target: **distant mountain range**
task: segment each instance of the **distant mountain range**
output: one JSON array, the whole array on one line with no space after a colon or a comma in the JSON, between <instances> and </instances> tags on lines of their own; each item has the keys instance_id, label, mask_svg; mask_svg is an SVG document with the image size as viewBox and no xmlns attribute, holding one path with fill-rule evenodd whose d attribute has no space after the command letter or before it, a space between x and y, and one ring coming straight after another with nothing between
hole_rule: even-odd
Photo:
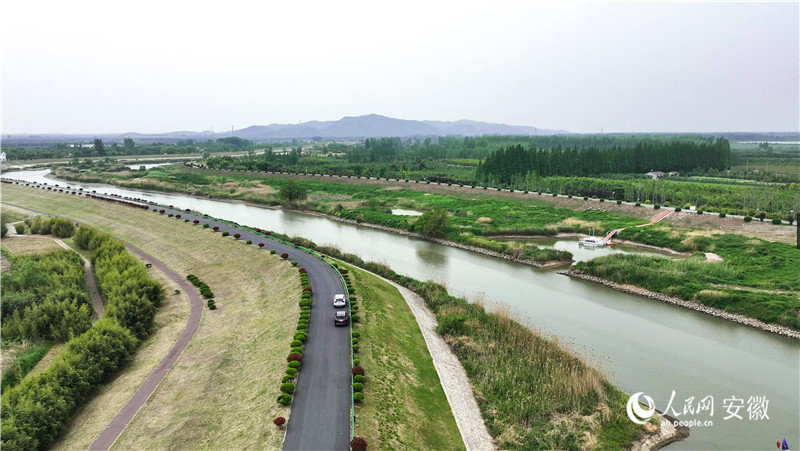
<instances>
[{"instance_id":1,"label":"distant mountain range","mask_svg":"<svg viewBox=\"0 0 800 451\"><path fill-rule=\"evenodd\" d=\"M398 119L375 114L359 116L347 116L335 121L313 121L289 124L254 125L242 129L216 133L209 131L198 132L186 131L179 131L156 134L135 133L63 134L15 134L3 135L3 139L9 144L32 142L64 142L87 141L98 137L112 143L129 137L142 142L165 141L174 141L180 139L192 139L203 140L234 136L260 141L300 138L350 138L450 136L509 135L550 135L571 133L565 130L542 129L530 126L520 126L465 120L451 122L445 121L425 121Z\"/></svg>"},{"instance_id":2,"label":"distant mountain range","mask_svg":"<svg viewBox=\"0 0 800 451\"><path fill-rule=\"evenodd\" d=\"M549 135L570 133L564 130L541 129L529 126L515 126L503 124L463 120L453 122L441 121L425 121L398 119L375 114L353 117L347 116L335 121L312 121L295 124L273 124L262 126L257 125L234 131L232 135L252 139L277 138L355 138L380 137L444 136L510 135Z\"/></svg>"}]
</instances>

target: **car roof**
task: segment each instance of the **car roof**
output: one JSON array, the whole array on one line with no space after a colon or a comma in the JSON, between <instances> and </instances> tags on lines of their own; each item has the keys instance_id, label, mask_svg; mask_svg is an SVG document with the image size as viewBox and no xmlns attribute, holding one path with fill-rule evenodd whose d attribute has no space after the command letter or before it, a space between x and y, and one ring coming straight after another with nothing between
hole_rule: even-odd
<instances>
[{"instance_id":1,"label":"car roof","mask_svg":"<svg viewBox=\"0 0 800 451\"><path fill-rule=\"evenodd\" d=\"M333 297L338 298L344 298L344 294L337 294Z\"/></svg>"},{"instance_id":2,"label":"car roof","mask_svg":"<svg viewBox=\"0 0 800 451\"><path fill-rule=\"evenodd\" d=\"M346 311L337 311L336 314L336 316L344 316L346 315Z\"/></svg>"}]
</instances>

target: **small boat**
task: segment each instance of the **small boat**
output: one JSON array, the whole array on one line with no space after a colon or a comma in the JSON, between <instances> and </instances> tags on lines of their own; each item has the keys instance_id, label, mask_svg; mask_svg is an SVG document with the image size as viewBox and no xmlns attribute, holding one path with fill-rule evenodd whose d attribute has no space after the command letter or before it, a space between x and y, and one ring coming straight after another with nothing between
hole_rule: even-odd
<instances>
[{"instance_id":1,"label":"small boat","mask_svg":"<svg viewBox=\"0 0 800 451\"><path fill-rule=\"evenodd\" d=\"M594 247L599 247L606 246L607 244L603 237L589 236L590 237L585 237L579 240L578 244L581 246Z\"/></svg>"}]
</instances>

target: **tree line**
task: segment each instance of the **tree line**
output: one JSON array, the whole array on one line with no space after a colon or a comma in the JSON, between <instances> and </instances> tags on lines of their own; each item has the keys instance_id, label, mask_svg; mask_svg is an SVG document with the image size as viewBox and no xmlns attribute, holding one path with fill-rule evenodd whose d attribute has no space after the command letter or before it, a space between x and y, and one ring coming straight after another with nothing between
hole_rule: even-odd
<instances>
[{"instance_id":1,"label":"tree line","mask_svg":"<svg viewBox=\"0 0 800 451\"><path fill-rule=\"evenodd\" d=\"M595 147L579 148L526 148L518 144L494 152L478 165L475 178L480 182L498 184L509 184L531 173L539 177L556 176L586 176L613 173L645 173L651 171L674 171L683 172L714 169L725 170L730 166L730 144L725 138L719 138L712 142L686 141L642 141L631 147L616 146L605 149Z\"/></svg>"},{"instance_id":2,"label":"tree line","mask_svg":"<svg viewBox=\"0 0 800 451\"><path fill-rule=\"evenodd\" d=\"M39 375L24 380L18 385L4 392L0 401L0 414L3 430L0 446L5 450L45 449L53 443L66 427L72 414L78 409L95 393L98 386L109 381L118 370L131 361L138 345L151 331L156 310L165 296L159 283L147 276L145 268L126 250L124 245L109 235L83 225L76 231L75 242L81 249L90 250L99 289L105 298L107 308L105 316L85 332L71 339L52 365Z\"/></svg>"}]
</instances>

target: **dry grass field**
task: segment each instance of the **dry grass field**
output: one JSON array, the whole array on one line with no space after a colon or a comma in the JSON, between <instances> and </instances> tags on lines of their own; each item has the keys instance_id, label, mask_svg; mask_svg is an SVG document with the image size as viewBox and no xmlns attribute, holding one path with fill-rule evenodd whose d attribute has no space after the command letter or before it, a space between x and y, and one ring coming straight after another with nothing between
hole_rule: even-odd
<instances>
[{"instance_id":1,"label":"dry grass field","mask_svg":"<svg viewBox=\"0 0 800 451\"><path fill-rule=\"evenodd\" d=\"M115 445L119 449L175 448L279 448L284 435L271 424L276 416L288 417L290 409L276 405L279 383L285 364L286 349L299 309L294 295L299 289L299 281L291 267L275 255L204 229L162 215L101 201L56 194L19 186L5 185L3 189L4 200L33 209L64 216L112 233L149 253L180 274L193 273L209 285L216 296L217 311L205 310L201 326L182 356ZM135 363L112 382L80 414L60 443L63 447L84 447L101 428L103 418L110 417L127 399L126 393L135 390L158 359L157 354L171 346L170 334L178 334L185 323L186 314L181 320L178 303L188 310L185 302L170 299L162 312L159 324L168 334L157 333L140 349Z\"/></svg>"}]
</instances>

